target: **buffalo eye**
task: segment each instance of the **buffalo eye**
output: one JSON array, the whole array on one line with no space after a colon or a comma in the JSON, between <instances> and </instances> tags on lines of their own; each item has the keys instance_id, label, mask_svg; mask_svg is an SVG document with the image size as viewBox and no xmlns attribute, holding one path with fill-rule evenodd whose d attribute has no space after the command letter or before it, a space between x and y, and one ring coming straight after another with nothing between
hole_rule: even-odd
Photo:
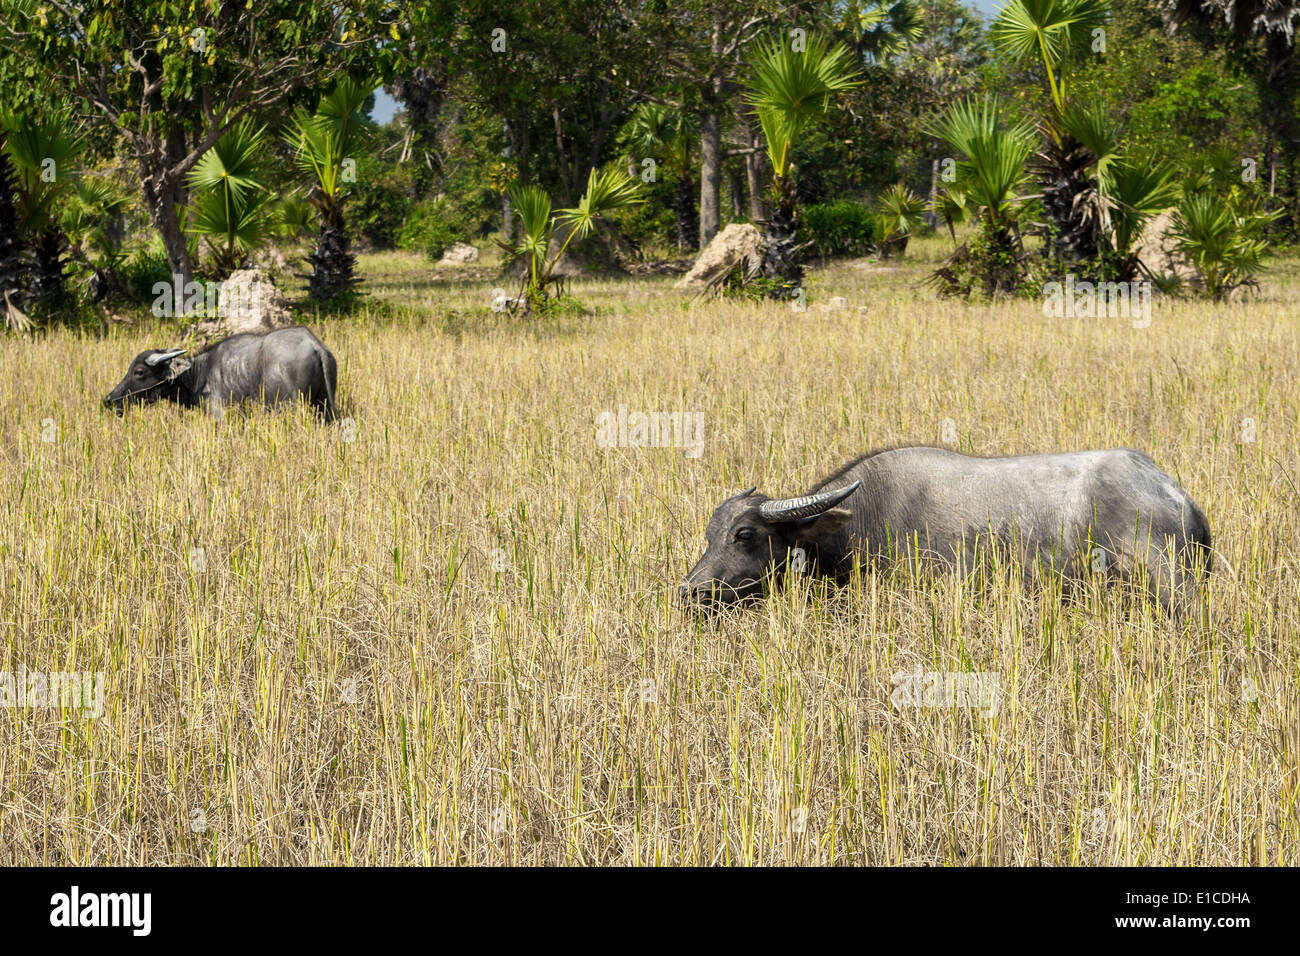
<instances>
[{"instance_id":1,"label":"buffalo eye","mask_svg":"<svg viewBox=\"0 0 1300 956\"><path fill-rule=\"evenodd\" d=\"M742 528L736 532L735 538L739 541L746 541L754 539L755 534L753 530L748 528Z\"/></svg>"},{"instance_id":2,"label":"buffalo eye","mask_svg":"<svg viewBox=\"0 0 1300 956\"><path fill-rule=\"evenodd\" d=\"M145 369L142 367L136 367L134 371L135 377L139 378L145 376Z\"/></svg>"}]
</instances>

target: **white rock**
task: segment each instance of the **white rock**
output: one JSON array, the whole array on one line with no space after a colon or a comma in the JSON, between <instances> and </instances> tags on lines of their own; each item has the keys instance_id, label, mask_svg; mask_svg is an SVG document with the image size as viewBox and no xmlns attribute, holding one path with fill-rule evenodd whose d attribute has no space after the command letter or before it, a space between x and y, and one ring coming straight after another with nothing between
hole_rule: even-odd
<instances>
[{"instance_id":1,"label":"white rock","mask_svg":"<svg viewBox=\"0 0 1300 956\"><path fill-rule=\"evenodd\" d=\"M444 254L437 264L439 266L457 265L476 262L479 258L479 250L471 244L460 242L454 242L445 250Z\"/></svg>"},{"instance_id":2,"label":"white rock","mask_svg":"<svg viewBox=\"0 0 1300 956\"><path fill-rule=\"evenodd\" d=\"M764 246L763 234L754 225L747 223L732 223L716 235L700 255L691 269L675 283L675 288L688 291L701 292L719 285L737 265L743 262L746 274L756 273L762 262Z\"/></svg>"}]
</instances>

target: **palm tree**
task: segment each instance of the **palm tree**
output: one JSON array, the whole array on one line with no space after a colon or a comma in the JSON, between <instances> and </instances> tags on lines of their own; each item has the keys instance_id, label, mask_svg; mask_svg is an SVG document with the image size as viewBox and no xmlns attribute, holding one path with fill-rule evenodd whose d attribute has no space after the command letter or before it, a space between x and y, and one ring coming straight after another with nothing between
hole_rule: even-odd
<instances>
[{"instance_id":1,"label":"palm tree","mask_svg":"<svg viewBox=\"0 0 1300 956\"><path fill-rule=\"evenodd\" d=\"M773 168L775 211L768 222L762 275L774 282L773 296L787 295L802 282L803 270L796 258L799 251L796 185L793 176L792 151L801 133L816 117L826 112L832 94L860 85L847 48L839 43L833 49L822 37L810 37L802 49L796 50L792 44L775 40L759 44L746 97L759 119Z\"/></svg>"},{"instance_id":2,"label":"palm tree","mask_svg":"<svg viewBox=\"0 0 1300 956\"><path fill-rule=\"evenodd\" d=\"M943 220L950 233L952 240L956 243L956 226L967 221L970 211L966 194L954 184L948 184L937 191L929 206L933 213Z\"/></svg>"},{"instance_id":3,"label":"palm tree","mask_svg":"<svg viewBox=\"0 0 1300 956\"><path fill-rule=\"evenodd\" d=\"M1067 103L1061 114L1039 124L1045 133L1034 166L1040 182L1041 199L1049 219L1057 228L1050 238L1049 256L1061 263L1093 263L1098 261L1109 232L1113 204L1111 175L1120 158L1121 127L1103 104L1087 110L1073 103Z\"/></svg>"},{"instance_id":4,"label":"palm tree","mask_svg":"<svg viewBox=\"0 0 1300 956\"><path fill-rule=\"evenodd\" d=\"M1122 159L1111 172L1109 190L1114 203L1110 218L1115 278L1119 281L1135 281L1142 267L1134 251L1134 247L1147 221L1171 205L1174 201L1176 190L1168 171L1160 168L1151 162L1132 162Z\"/></svg>"},{"instance_id":5,"label":"palm tree","mask_svg":"<svg viewBox=\"0 0 1300 956\"><path fill-rule=\"evenodd\" d=\"M1079 51L1091 48L1094 30L1103 27L1109 15L1109 0L1010 0L998 14L989 32L994 45L1016 63L1031 61L1042 67L1048 106L1038 125L1044 143L1037 165L1042 188L1042 201L1051 224L1048 256L1066 265L1096 259L1105 215L1097 180L1097 164L1115 147L1114 128L1107 117L1093 115L1068 100L1068 64ZM1081 131L1097 134L1091 142L1080 136Z\"/></svg>"},{"instance_id":6,"label":"palm tree","mask_svg":"<svg viewBox=\"0 0 1300 956\"><path fill-rule=\"evenodd\" d=\"M1207 194L1187 194L1179 204L1174 218L1173 235L1180 250L1196 268L1208 295L1216 301L1225 299L1236 287L1254 284L1254 275L1261 267L1270 247L1266 237L1266 228L1283 214L1281 210L1262 212L1255 208L1240 208L1238 203Z\"/></svg>"},{"instance_id":7,"label":"palm tree","mask_svg":"<svg viewBox=\"0 0 1300 956\"><path fill-rule=\"evenodd\" d=\"M61 215L61 224L69 240L71 253L87 273L87 287L93 298L98 299L111 293L130 294L120 270L127 257L122 248L122 219L131 206L131 197L120 185L103 176L85 176L74 182L74 190Z\"/></svg>"},{"instance_id":8,"label":"palm tree","mask_svg":"<svg viewBox=\"0 0 1300 956\"><path fill-rule=\"evenodd\" d=\"M1042 64L1045 75L1045 86L1057 115L1063 112L1067 97L1067 79L1064 69L1074 54L1091 42L1094 30L1105 25L1109 12L1109 0L1009 0L1006 6L1002 8L990 29L990 36L997 47L1018 62L1034 60Z\"/></svg>"},{"instance_id":9,"label":"palm tree","mask_svg":"<svg viewBox=\"0 0 1300 956\"><path fill-rule=\"evenodd\" d=\"M360 112L374 85L343 76L322 100L315 114L310 116L301 107L294 113L287 138L296 151L299 167L314 177L308 200L317 211L320 229L315 249L308 259L314 267L309 279L309 296L319 302L328 302L349 296L359 281L355 275L355 257L351 252L343 211L346 194L344 189L345 161L363 143L365 119Z\"/></svg>"},{"instance_id":10,"label":"palm tree","mask_svg":"<svg viewBox=\"0 0 1300 956\"><path fill-rule=\"evenodd\" d=\"M914 230L924 223L923 214L926 209L925 201L902 183L890 187L878 198L876 214L879 232L879 254L885 258L903 254Z\"/></svg>"},{"instance_id":11,"label":"palm tree","mask_svg":"<svg viewBox=\"0 0 1300 956\"><path fill-rule=\"evenodd\" d=\"M190 214L187 218L188 231L207 239L216 270L224 277L243 266L251 254L266 243L271 232L269 209L272 197L262 178L267 130L246 119L225 135L203 156L187 178L187 183L194 192Z\"/></svg>"},{"instance_id":12,"label":"palm tree","mask_svg":"<svg viewBox=\"0 0 1300 956\"><path fill-rule=\"evenodd\" d=\"M633 162L655 157L673 179L677 248L694 251L698 245L698 217L696 212L693 145L697 132L693 115L687 112L647 101L638 106L618 137L626 161Z\"/></svg>"},{"instance_id":13,"label":"palm tree","mask_svg":"<svg viewBox=\"0 0 1300 956\"><path fill-rule=\"evenodd\" d=\"M20 228L15 201L17 189L17 176L8 155L5 134L0 129L0 310L4 310L7 325L13 325L8 321L10 314L4 302L15 297L22 299L25 286L26 263L27 255Z\"/></svg>"},{"instance_id":14,"label":"palm tree","mask_svg":"<svg viewBox=\"0 0 1300 956\"><path fill-rule=\"evenodd\" d=\"M590 173L586 190L576 207L557 211L553 217L551 197L538 185L511 185L509 197L522 225L522 238L508 242L498 241L510 260L526 257L527 269L521 294L514 300L527 312L544 312L551 299L549 288L556 265L573 241L585 238L595 227L598 219L617 209L645 201L640 194L640 183L619 169L611 168L600 174L594 169ZM566 228L567 234L554 256L550 254L557 225Z\"/></svg>"},{"instance_id":15,"label":"palm tree","mask_svg":"<svg viewBox=\"0 0 1300 956\"><path fill-rule=\"evenodd\" d=\"M55 113L41 119L28 115L6 115L0 121L7 134L4 148L17 174L14 200L18 231L25 239L31 255L25 290L27 300L34 301L60 296L64 289L65 254L69 245L59 222L60 202L72 188L75 178L71 173L72 161L84 145L84 139L72 128L67 114Z\"/></svg>"},{"instance_id":16,"label":"palm tree","mask_svg":"<svg viewBox=\"0 0 1300 956\"><path fill-rule=\"evenodd\" d=\"M870 0L866 3L850 0L842 6L839 21L840 32L852 38L851 44L862 59L874 63L881 63L903 55L911 45L920 41L925 35L925 19L915 0Z\"/></svg>"},{"instance_id":17,"label":"palm tree","mask_svg":"<svg viewBox=\"0 0 1300 956\"><path fill-rule=\"evenodd\" d=\"M956 162L956 179L949 191L962 197L977 209L981 228L975 254L965 245L935 275L949 292L969 291L969 285L957 278L955 266L969 264L988 295L1011 293L1019 284L1024 273L1022 243L1018 224L1019 192L1027 180L1026 163L1034 148L1033 127L1027 122L1009 124L1003 121L1001 104L994 96L956 103L933 122L927 130L964 158Z\"/></svg>"}]
</instances>

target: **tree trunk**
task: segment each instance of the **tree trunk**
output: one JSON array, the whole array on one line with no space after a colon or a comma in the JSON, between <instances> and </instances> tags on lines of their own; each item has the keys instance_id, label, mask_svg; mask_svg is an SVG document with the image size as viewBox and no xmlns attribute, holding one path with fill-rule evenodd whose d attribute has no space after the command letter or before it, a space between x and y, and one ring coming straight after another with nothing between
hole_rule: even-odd
<instances>
[{"instance_id":1,"label":"tree trunk","mask_svg":"<svg viewBox=\"0 0 1300 956\"><path fill-rule=\"evenodd\" d=\"M316 302L329 303L345 300L352 295L359 280L355 275L356 256L350 252L350 242L341 207L335 204L331 214L322 216L322 226L315 250L308 258L314 267L309 279L309 297Z\"/></svg>"},{"instance_id":2,"label":"tree trunk","mask_svg":"<svg viewBox=\"0 0 1300 956\"><path fill-rule=\"evenodd\" d=\"M749 153L745 157L748 194L749 218L754 221L766 219L767 215L763 200L763 192L765 185L764 164L767 160L763 145L762 131L750 118L747 123Z\"/></svg>"},{"instance_id":3,"label":"tree trunk","mask_svg":"<svg viewBox=\"0 0 1300 956\"><path fill-rule=\"evenodd\" d=\"M570 162L567 154L563 131L561 115L557 105L552 110L556 141L558 164L560 175L560 194L561 204L566 207L574 205L573 184L570 171Z\"/></svg>"},{"instance_id":4,"label":"tree trunk","mask_svg":"<svg viewBox=\"0 0 1300 956\"><path fill-rule=\"evenodd\" d=\"M515 117L509 124L508 131L511 155L515 158L519 184L522 186L531 184L531 168L529 158L531 150L531 131L528 121L528 117L526 113Z\"/></svg>"},{"instance_id":5,"label":"tree trunk","mask_svg":"<svg viewBox=\"0 0 1300 956\"><path fill-rule=\"evenodd\" d=\"M415 160L413 174L416 198L423 197L433 186L433 157L436 151L437 122L445 98L448 81L446 63L441 59L433 59L427 67L414 67L408 76L394 78L386 90L406 108L408 133L413 146Z\"/></svg>"},{"instance_id":6,"label":"tree trunk","mask_svg":"<svg viewBox=\"0 0 1300 956\"><path fill-rule=\"evenodd\" d=\"M694 184L689 176L683 176L677 180L675 197L676 243L679 249L685 251L696 250L698 242L698 225L694 197Z\"/></svg>"},{"instance_id":7,"label":"tree trunk","mask_svg":"<svg viewBox=\"0 0 1300 956\"><path fill-rule=\"evenodd\" d=\"M738 221L745 218L745 182L739 170L733 165L727 169L727 177L731 203L731 221Z\"/></svg>"},{"instance_id":8,"label":"tree trunk","mask_svg":"<svg viewBox=\"0 0 1300 956\"><path fill-rule=\"evenodd\" d=\"M506 242L512 242L514 234L512 208L508 192L502 196L502 231ZM514 156L514 140L509 119L503 119L503 130L505 141L503 152L503 158L508 161Z\"/></svg>"},{"instance_id":9,"label":"tree trunk","mask_svg":"<svg viewBox=\"0 0 1300 956\"><path fill-rule=\"evenodd\" d=\"M174 130L168 134L166 139L167 155L167 169L176 170L184 160L190 150L184 131ZM189 193L183 175L174 175L168 178L171 183L171 192L173 201L178 208L185 208L189 201Z\"/></svg>"},{"instance_id":10,"label":"tree trunk","mask_svg":"<svg viewBox=\"0 0 1300 956\"><path fill-rule=\"evenodd\" d=\"M935 228L937 223L937 214L935 210L938 191L938 186L940 175L940 159L936 156L931 163L931 177L927 208L923 217L930 228Z\"/></svg>"},{"instance_id":11,"label":"tree trunk","mask_svg":"<svg viewBox=\"0 0 1300 956\"><path fill-rule=\"evenodd\" d=\"M173 276L179 276L182 288L174 291L174 299L181 304L181 314L184 314L184 304L186 297L184 287L194 280L194 268L179 221L172 185L163 171L143 169L141 178L143 198L152 224L161 237Z\"/></svg>"},{"instance_id":12,"label":"tree trunk","mask_svg":"<svg viewBox=\"0 0 1300 956\"><path fill-rule=\"evenodd\" d=\"M720 223L720 190L722 174L721 127L719 114L716 107L707 106L701 117L701 171L699 248L704 249L718 232Z\"/></svg>"},{"instance_id":13,"label":"tree trunk","mask_svg":"<svg viewBox=\"0 0 1300 956\"><path fill-rule=\"evenodd\" d=\"M65 292L64 277L66 262L63 256L69 246L63 232L56 227L51 227L39 234L32 246L33 260L31 290L33 298L38 301L48 299L58 300Z\"/></svg>"}]
</instances>

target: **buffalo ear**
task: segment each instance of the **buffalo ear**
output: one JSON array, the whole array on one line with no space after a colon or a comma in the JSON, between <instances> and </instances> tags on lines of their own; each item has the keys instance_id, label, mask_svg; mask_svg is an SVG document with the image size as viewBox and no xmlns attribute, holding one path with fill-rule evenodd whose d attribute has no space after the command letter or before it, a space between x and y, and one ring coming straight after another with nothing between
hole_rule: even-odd
<instances>
[{"instance_id":1,"label":"buffalo ear","mask_svg":"<svg viewBox=\"0 0 1300 956\"><path fill-rule=\"evenodd\" d=\"M175 379L186 371L191 367L192 363L188 358L182 357L178 357L168 362L167 379L170 381Z\"/></svg>"},{"instance_id":2,"label":"buffalo ear","mask_svg":"<svg viewBox=\"0 0 1300 956\"><path fill-rule=\"evenodd\" d=\"M817 515L789 522L799 532L811 532L816 536L828 535L839 531L847 525L852 516L852 512L848 508L838 507L833 507Z\"/></svg>"}]
</instances>

